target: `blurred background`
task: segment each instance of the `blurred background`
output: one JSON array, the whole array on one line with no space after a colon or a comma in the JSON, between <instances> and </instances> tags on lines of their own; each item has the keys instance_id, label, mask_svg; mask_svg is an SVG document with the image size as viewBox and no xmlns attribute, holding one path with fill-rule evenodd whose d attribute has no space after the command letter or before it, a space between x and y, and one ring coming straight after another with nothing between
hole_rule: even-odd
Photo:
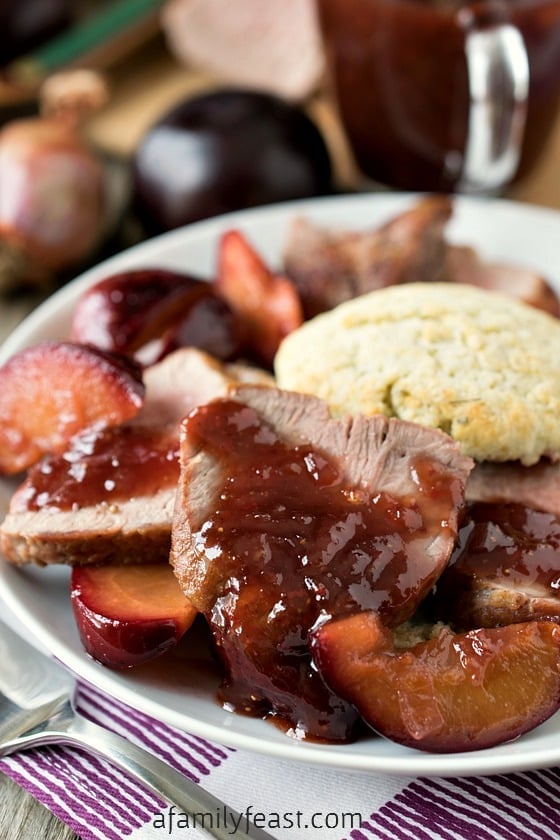
<instances>
[{"instance_id":1,"label":"blurred background","mask_svg":"<svg viewBox=\"0 0 560 840\"><path fill-rule=\"evenodd\" d=\"M97 260L142 239L189 222L230 210L292 198L377 188L359 175L330 93L314 0L285 0L280 4L257 0L129 0L97 2L62 0L2 0L0 7L0 123L0 291L12 295L31 286L43 294ZM505 197L552 207L560 207L560 129L557 125L531 177L513 184ZM57 239L56 254L36 231L49 214L56 216L51 239ZM52 163L63 148L72 159L58 170ZM93 173L85 152L103 165L103 175ZM36 174L44 169L52 174L43 180ZM29 174L21 175L24 157Z\"/></svg>"}]
</instances>

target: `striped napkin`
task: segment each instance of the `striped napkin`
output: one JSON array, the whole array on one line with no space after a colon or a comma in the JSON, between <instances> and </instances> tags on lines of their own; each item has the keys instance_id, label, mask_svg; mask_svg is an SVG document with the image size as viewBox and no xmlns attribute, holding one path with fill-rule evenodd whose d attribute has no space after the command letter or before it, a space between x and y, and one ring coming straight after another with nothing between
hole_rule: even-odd
<instances>
[{"instance_id":1,"label":"striped napkin","mask_svg":"<svg viewBox=\"0 0 560 840\"><path fill-rule=\"evenodd\" d=\"M553 840L560 837L560 768L479 778L409 778L347 772L297 764L235 750L177 730L127 706L91 686L80 683L77 705L86 716L142 745L236 809L241 817L255 814L263 827L278 840L465 840ZM207 837L182 814L103 761L72 748L50 746L0 759L0 768L74 830L84 840L163 840L167 838L203 839ZM222 813L200 815L219 824ZM235 839L235 826L231 825L228 830Z\"/></svg>"},{"instance_id":2,"label":"striped napkin","mask_svg":"<svg viewBox=\"0 0 560 840\"><path fill-rule=\"evenodd\" d=\"M93 719L141 744L244 814L262 813L265 827L279 840L365 840L369 838L420 840L525 840L551 840L560 836L560 770L556 769L489 777L458 779L414 779L350 773L296 765L259 755L245 754L178 731L116 701L89 686L80 686L79 708ZM186 818L103 761L70 748L50 747L0 759L0 768L72 828L84 840L156 840L171 837L206 838ZM219 821L220 814L204 815Z\"/></svg>"}]
</instances>

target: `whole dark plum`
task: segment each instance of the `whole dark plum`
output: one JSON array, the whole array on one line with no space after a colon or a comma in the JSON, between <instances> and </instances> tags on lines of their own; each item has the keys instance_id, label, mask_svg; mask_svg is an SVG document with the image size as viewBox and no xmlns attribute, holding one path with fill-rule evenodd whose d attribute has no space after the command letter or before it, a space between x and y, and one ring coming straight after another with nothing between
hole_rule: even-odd
<instances>
[{"instance_id":1,"label":"whole dark plum","mask_svg":"<svg viewBox=\"0 0 560 840\"><path fill-rule=\"evenodd\" d=\"M149 236L191 222L230 211L287 200L331 193L331 164L327 148L319 129L300 107L269 94L252 91L227 89L203 94L182 102L157 122L141 140L133 160L134 207Z\"/></svg>"}]
</instances>

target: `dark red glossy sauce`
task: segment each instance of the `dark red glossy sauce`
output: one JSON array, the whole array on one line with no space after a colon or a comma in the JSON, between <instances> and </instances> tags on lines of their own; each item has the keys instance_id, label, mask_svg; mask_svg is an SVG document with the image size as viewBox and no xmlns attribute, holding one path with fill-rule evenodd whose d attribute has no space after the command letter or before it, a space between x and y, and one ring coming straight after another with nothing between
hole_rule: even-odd
<instances>
[{"instance_id":1,"label":"dark red glossy sauce","mask_svg":"<svg viewBox=\"0 0 560 840\"><path fill-rule=\"evenodd\" d=\"M480 17L479 26L492 22L510 22L523 34L530 65L529 106L519 175L524 174L538 158L554 124L560 96L560 2L556 0L499 0L493 3L466 3L449 0L319 0L318 7L335 94L344 125L358 163L364 173L382 183L405 189L452 191L460 179L468 126L468 83L464 51L465 33Z\"/></svg>"},{"instance_id":2,"label":"dark red glossy sauce","mask_svg":"<svg viewBox=\"0 0 560 840\"><path fill-rule=\"evenodd\" d=\"M427 544L447 527L446 521L457 502L459 484L423 458L404 464L417 491L407 500L348 486L334 461L310 445L289 446L251 408L224 399L200 408L190 415L186 427L191 445L210 453L219 463L224 479L207 518L194 537L197 548L213 565L216 599L208 617L229 675L222 699L234 709L254 714L272 713L288 721L300 736L337 740L346 738L356 717L349 707L328 691L312 667L308 650L308 630L323 617L370 609L379 612L387 623L396 623L411 615L433 580L434 562L427 557Z\"/></svg>"},{"instance_id":3,"label":"dark red glossy sauce","mask_svg":"<svg viewBox=\"0 0 560 840\"><path fill-rule=\"evenodd\" d=\"M533 510L518 504L478 504L470 506L467 519L460 531L458 544L451 565L459 565L462 573L490 581L503 579L513 586L530 587L537 584L550 590L550 594L558 597L560 593L560 520L552 514Z\"/></svg>"},{"instance_id":4,"label":"dark red glossy sauce","mask_svg":"<svg viewBox=\"0 0 560 840\"><path fill-rule=\"evenodd\" d=\"M63 510L94 505L100 502L120 502L135 497L152 496L159 491L177 483L179 474L178 449L178 438L176 434L162 434L153 429L131 425L112 429L98 430L75 439L73 448L63 455L47 457L29 471L28 477L17 495L18 511L51 508Z\"/></svg>"}]
</instances>

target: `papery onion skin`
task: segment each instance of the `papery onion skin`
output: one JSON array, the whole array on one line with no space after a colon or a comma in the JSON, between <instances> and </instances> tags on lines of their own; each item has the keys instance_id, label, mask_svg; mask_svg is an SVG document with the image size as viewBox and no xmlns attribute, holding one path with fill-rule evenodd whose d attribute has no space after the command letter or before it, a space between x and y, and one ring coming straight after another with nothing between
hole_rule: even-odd
<instances>
[{"instance_id":1,"label":"papery onion skin","mask_svg":"<svg viewBox=\"0 0 560 840\"><path fill-rule=\"evenodd\" d=\"M48 285L57 273L79 263L91 254L102 238L106 203L105 174L103 164L87 147L73 128L63 121L43 117L15 120L5 125L0 134L0 291L19 285Z\"/></svg>"}]
</instances>

